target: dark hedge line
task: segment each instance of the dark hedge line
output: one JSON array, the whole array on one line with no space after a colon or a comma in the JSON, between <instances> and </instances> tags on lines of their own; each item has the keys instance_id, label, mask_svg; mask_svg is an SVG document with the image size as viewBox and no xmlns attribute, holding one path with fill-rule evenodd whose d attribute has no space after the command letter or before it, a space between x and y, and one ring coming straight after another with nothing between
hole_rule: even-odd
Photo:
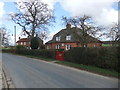
<instances>
[{"instance_id":1,"label":"dark hedge line","mask_svg":"<svg viewBox=\"0 0 120 90\"><path fill-rule=\"evenodd\" d=\"M9 53L13 53L18 54L25 55L38 56L46 58L55 59L55 50L47 50L43 49L39 50L35 50L23 49L10 49L6 50L8 49L4 49L1 51Z\"/></svg>"},{"instance_id":2,"label":"dark hedge line","mask_svg":"<svg viewBox=\"0 0 120 90\"><path fill-rule=\"evenodd\" d=\"M118 71L119 70L118 63L119 65L118 60L120 57L120 47L103 47L97 48L97 47L95 48L73 48L70 50L65 52L65 60L70 62L82 64L86 65L90 65L99 67L103 68L110 69Z\"/></svg>"}]
</instances>

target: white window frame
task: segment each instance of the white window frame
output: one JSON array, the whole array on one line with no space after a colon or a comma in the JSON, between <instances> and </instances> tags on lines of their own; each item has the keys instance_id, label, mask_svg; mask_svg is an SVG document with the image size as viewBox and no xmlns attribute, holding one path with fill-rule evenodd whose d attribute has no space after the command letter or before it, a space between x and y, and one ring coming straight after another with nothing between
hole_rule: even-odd
<instances>
[{"instance_id":1,"label":"white window frame","mask_svg":"<svg viewBox=\"0 0 120 90\"><path fill-rule=\"evenodd\" d=\"M96 45L93 46L96 47Z\"/></svg>"},{"instance_id":2,"label":"white window frame","mask_svg":"<svg viewBox=\"0 0 120 90\"><path fill-rule=\"evenodd\" d=\"M66 50L70 50L71 49L71 45L66 45Z\"/></svg>"},{"instance_id":3,"label":"white window frame","mask_svg":"<svg viewBox=\"0 0 120 90\"><path fill-rule=\"evenodd\" d=\"M48 45L47 48L48 49L50 49Z\"/></svg>"},{"instance_id":4,"label":"white window frame","mask_svg":"<svg viewBox=\"0 0 120 90\"><path fill-rule=\"evenodd\" d=\"M66 40L71 40L71 35L67 35L66 38Z\"/></svg>"},{"instance_id":5,"label":"white window frame","mask_svg":"<svg viewBox=\"0 0 120 90\"><path fill-rule=\"evenodd\" d=\"M61 46L64 46L64 43L62 43Z\"/></svg>"},{"instance_id":6,"label":"white window frame","mask_svg":"<svg viewBox=\"0 0 120 90\"><path fill-rule=\"evenodd\" d=\"M26 42L24 42L24 45L26 45Z\"/></svg>"},{"instance_id":7,"label":"white window frame","mask_svg":"<svg viewBox=\"0 0 120 90\"><path fill-rule=\"evenodd\" d=\"M60 45L56 45L56 49L60 49Z\"/></svg>"},{"instance_id":8,"label":"white window frame","mask_svg":"<svg viewBox=\"0 0 120 90\"><path fill-rule=\"evenodd\" d=\"M59 36L60 37L56 37L56 41L60 41L61 37Z\"/></svg>"},{"instance_id":9,"label":"white window frame","mask_svg":"<svg viewBox=\"0 0 120 90\"><path fill-rule=\"evenodd\" d=\"M85 47L89 47L86 45L82 46Z\"/></svg>"},{"instance_id":10,"label":"white window frame","mask_svg":"<svg viewBox=\"0 0 120 90\"><path fill-rule=\"evenodd\" d=\"M21 42L21 45L23 45L23 42Z\"/></svg>"}]
</instances>

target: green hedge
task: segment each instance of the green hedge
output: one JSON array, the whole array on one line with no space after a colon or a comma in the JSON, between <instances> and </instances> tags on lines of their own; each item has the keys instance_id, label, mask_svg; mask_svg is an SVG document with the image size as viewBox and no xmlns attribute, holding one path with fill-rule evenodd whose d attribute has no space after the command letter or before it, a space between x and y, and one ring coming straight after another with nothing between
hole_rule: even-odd
<instances>
[{"instance_id":1,"label":"green hedge","mask_svg":"<svg viewBox=\"0 0 120 90\"><path fill-rule=\"evenodd\" d=\"M4 49L1 51L8 53L13 53L17 54L26 55L36 56L40 57L38 56L46 58L55 59L55 50L47 50L43 49L39 50L35 50L23 49L10 49L6 50L8 49Z\"/></svg>"},{"instance_id":2,"label":"green hedge","mask_svg":"<svg viewBox=\"0 0 120 90\"><path fill-rule=\"evenodd\" d=\"M73 48L70 50L65 52L65 60L71 62L77 63L79 64L90 65L99 67L109 69L118 70L118 60L119 56L118 58L119 52L116 50L119 50L115 47L104 47L96 48L98 47L94 48L84 48L80 47L82 48Z\"/></svg>"},{"instance_id":3,"label":"green hedge","mask_svg":"<svg viewBox=\"0 0 120 90\"><path fill-rule=\"evenodd\" d=\"M2 52L7 53L16 53L16 49L2 49Z\"/></svg>"}]
</instances>

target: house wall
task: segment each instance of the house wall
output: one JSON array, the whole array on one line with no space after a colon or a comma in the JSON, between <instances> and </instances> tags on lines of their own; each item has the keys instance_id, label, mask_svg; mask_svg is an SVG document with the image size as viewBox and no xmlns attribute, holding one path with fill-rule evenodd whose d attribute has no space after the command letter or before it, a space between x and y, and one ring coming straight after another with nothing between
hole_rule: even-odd
<instances>
[{"instance_id":1,"label":"house wall","mask_svg":"<svg viewBox=\"0 0 120 90\"><path fill-rule=\"evenodd\" d=\"M82 45L78 43L53 43L49 44L46 44L46 49L56 49L56 45L60 45L60 48L58 49L62 49L66 50L66 45L71 45L71 47L82 47ZM86 46L89 47L99 47L103 44L101 43L90 43Z\"/></svg>"},{"instance_id":2,"label":"house wall","mask_svg":"<svg viewBox=\"0 0 120 90\"><path fill-rule=\"evenodd\" d=\"M27 47L30 47L30 42L17 42L17 45L23 45ZM27 44L24 44L25 43Z\"/></svg>"},{"instance_id":3,"label":"house wall","mask_svg":"<svg viewBox=\"0 0 120 90\"><path fill-rule=\"evenodd\" d=\"M52 43L50 44L46 44L46 49L56 49L56 46L59 45L60 45L60 48L58 49L66 49L66 45L71 45L71 47L78 47L78 44L76 43Z\"/></svg>"},{"instance_id":4,"label":"house wall","mask_svg":"<svg viewBox=\"0 0 120 90\"><path fill-rule=\"evenodd\" d=\"M90 47L98 47L102 46L102 43L91 43L86 46Z\"/></svg>"}]
</instances>

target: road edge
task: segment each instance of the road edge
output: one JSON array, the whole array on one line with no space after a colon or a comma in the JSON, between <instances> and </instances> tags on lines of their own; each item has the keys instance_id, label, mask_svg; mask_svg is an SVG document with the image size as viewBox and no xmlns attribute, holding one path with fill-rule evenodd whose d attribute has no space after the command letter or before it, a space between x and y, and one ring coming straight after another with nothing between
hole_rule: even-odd
<instances>
[{"instance_id":1,"label":"road edge","mask_svg":"<svg viewBox=\"0 0 120 90\"><path fill-rule=\"evenodd\" d=\"M3 87L2 85L3 90L4 90L5 87L5 90L7 89L8 90L11 88L15 88L15 84L14 84L12 79L9 73L4 65L2 63L2 83Z\"/></svg>"}]
</instances>

